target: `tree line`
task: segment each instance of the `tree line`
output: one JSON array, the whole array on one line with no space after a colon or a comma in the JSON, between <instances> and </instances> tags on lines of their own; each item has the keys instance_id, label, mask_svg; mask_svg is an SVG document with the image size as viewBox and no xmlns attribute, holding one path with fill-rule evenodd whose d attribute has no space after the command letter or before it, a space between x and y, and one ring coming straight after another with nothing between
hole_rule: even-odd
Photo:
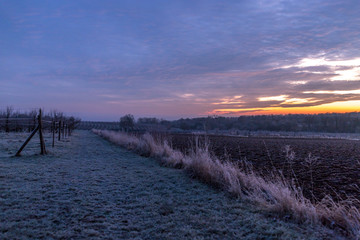
<instances>
[{"instance_id":1,"label":"tree line","mask_svg":"<svg viewBox=\"0 0 360 240\"><path fill-rule=\"evenodd\" d=\"M170 121L154 118L139 118L136 122L134 117L130 113L120 118L120 127L124 129L139 129L149 127L174 131L202 131L227 130L267 131L311 132L347 133L360 133L360 112L353 112L351 113L336 113L314 114L299 114L277 115L267 115L245 116L234 117L212 116L196 118L189 118Z\"/></svg>"}]
</instances>

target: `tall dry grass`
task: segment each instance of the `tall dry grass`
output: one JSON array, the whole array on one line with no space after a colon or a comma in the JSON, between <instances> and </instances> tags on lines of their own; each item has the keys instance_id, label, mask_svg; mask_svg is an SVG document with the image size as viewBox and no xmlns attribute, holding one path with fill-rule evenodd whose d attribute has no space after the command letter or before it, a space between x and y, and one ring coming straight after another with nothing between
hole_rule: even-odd
<instances>
[{"instance_id":1,"label":"tall dry grass","mask_svg":"<svg viewBox=\"0 0 360 240\"><path fill-rule=\"evenodd\" d=\"M350 200L339 202L335 202L329 196L318 203L313 203L303 195L302 190L291 183L281 176L274 176L267 178L260 176L250 169L241 167L236 163L226 160L220 160L211 154L206 143L201 144L197 141L190 153L186 155L170 147L167 141L155 141L153 137L148 133L138 137L126 133L103 130L93 130L93 132L106 139L114 143L136 152L141 155L155 157L160 160L162 164L173 167L183 168L195 177L209 184L222 188L230 193L256 203L265 209L281 215L290 217L295 220L302 222L308 222L312 224L321 224L333 229L338 229L352 238L356 239L360 239L360 213L359 209L355 207L354 200Z\"/></svg>"}]
</instances>

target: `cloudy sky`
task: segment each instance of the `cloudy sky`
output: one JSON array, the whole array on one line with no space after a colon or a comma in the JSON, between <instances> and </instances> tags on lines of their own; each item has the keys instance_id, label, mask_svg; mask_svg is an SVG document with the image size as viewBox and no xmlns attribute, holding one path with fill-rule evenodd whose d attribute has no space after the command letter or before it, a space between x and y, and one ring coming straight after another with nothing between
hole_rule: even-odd
<instances>
[{"instance_id":1,"label":"cloudy sky","mask_svg":"<svg viewBox=\"0 0 360 240\"><path fill-rule=\"evenodd\" d=\"M153 116L171 119L212 115L232 116L245 114L310 113L360 111L360 0L290 0L286 1L270 0L217 1L207 0L128 0L27 1L15 0L0 2L0 108L10 105L17 109L42 107L46 110L57 109L86 119L101 120L116 120L124 114L131 113L137 116Z\"/></svg>"}]
</instances>

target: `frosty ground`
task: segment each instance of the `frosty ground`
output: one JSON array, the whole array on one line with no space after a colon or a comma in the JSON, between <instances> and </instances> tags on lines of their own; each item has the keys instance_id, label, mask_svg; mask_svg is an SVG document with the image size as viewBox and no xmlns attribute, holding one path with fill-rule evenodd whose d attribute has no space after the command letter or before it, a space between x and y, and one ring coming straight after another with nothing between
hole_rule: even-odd
<instances>
[{"instance_id":1,"label":"frosty ground","mask_svg":"<svg viewBox=\"0 0 360 240\"><path fill-rule=\"evenodd\" d=\"M335 239L327 229L288 222L266 213L240 199L235 199L221 191L210 187L192 178L182 170L169 168L161 166L156 159L141 157L106 141L88 131L77 131L71 138L56 143L54 150L50 146L50 135L46 138L49 154L45 156L39 155L38 138L34 138L21 157L12 157L27 135L21 134L0 134L0 239L71 239L226 239Z\"/></svg>"}]
</instances>

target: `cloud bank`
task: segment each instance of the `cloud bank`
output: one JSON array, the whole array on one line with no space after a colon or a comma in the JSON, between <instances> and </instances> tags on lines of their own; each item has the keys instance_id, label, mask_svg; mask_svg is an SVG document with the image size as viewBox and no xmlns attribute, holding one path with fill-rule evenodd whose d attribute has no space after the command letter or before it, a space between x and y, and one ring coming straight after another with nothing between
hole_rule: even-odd
<instances>
[{"instance_id":1,"label":"cloud bank","mask_svg":"<svg viewBox=\"0 0 360 240\"><path fill-rule=\"evenodd\" d=\"M79 1L10 1L0 4L0 26L2 30L0 41L0 107L11 105L22 107L42 106L46 108L59 108L65 111L77 112L86 118L101 118L112 119L126 113L132 113L138 116L157 116L169 118L190 117L212 114L226 114L230 115L311 112L355 110L360 100L360 17L357 11L360 6L360 1L261 1L210 1Z\"/></svg>"}]
</instances>

